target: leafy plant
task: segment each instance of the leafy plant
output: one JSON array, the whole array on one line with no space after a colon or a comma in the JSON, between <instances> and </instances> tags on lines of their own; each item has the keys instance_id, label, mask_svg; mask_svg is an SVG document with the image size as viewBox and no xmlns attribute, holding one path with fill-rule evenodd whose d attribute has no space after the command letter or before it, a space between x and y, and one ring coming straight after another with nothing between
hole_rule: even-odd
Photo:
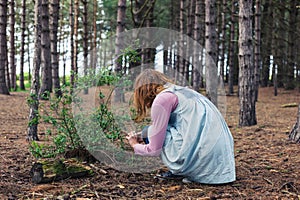
<instances>
[{"instance_id":1,"label":"leafy plant","mask_svg":"<svg viewBox=\"0 0 300 200\"><path fill-rule=\"evenodd\" d=\"M103 141L104 137L113 141L118 139L123 147L123 139L120 133L120 128L116 125L114 116L107 106L107 102L101 103L88 117L83 114L75 117L72 108L74 104L80 108L82 101L78 94L83 90L96 84L96 86L114 84L120 79L118 77L106 69L102 69L97 74L93 73L89 73L87 76L79 78L76 86L76 90L74 90L72 95L65 85L61 89L63 95L59 97L49 95L49 100L39 106L42 112L39 116L39 119L43 122L52 125L46 131L51 138L50 144L43 144L33 141L30 146L29 149L33 156L37 158L50 158L62 155L71 150L79 150L90 149L90 146L100 145ZM100 91L99 98L104 99L105 95ZM29 98L28 103L34 103L33 98ZM33 121L30 123L37 123L40 121ZM78 128L79 127L80 133L78 133Z\"/></svg>"}]
</instances>

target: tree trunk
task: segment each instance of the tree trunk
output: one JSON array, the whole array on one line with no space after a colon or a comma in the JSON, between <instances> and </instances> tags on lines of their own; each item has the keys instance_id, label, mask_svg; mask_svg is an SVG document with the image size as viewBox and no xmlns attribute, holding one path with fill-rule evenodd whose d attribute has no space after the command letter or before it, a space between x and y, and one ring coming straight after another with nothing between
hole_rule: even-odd
<instances>
[{"instance_id":1,"label":"tree trunk","mask_svg":"<svg viewBox=\"0 0 300 200\"><path fill-rule=\"evenodd\" d=\"M70 3L69 14L70 32L70 42L71 60L71 70L70 79L71 91L74 86L75 84L75 67L74 62L75 58L74 51L74 18L73 11L74 7L73 4L73 0L70 0L69 5Z\"/></svg>"},{"instance_id":2,"label":"tree trunk","mask_svg":"<svg viewBox=\"0 0 300 200\"><path fill-rule=\"evenodd\" d=\"M298 110L297 118L296 122L293 127L289 135L289 139L297 143L300 143L300 105L299 103Z\"/></svg>"},{"instance_id":3,"label":"tree trunk","mask_svg":"<svg viewBox=\"0 0 300 200\"><path fill-rule=\"evenodd\" d=\"M121 34L125 29L126 8L126 0L118 0L118 4L117 21L116 35L115 44L115 56L116 54L115 64L114 68L116 73L118 74L122 73L123 68L122 67L122 62L121 64L123 57L119 54L121 54L121 47L122 39ZM122 88L117 87L115 91L114 100L116 102L124 102L125 98L123 93Z\"/></svg>"},{"instance_id":4,"label":"tree trunk","mask_svg":"<svg viewBox=\"0 0 300 200\"><path fill-rule=\"evenodd\" d=\"M6 37L7 17L7 0L1 0L0 3L0 94L9 94L9 91L6 82L6 75L5 71L7 60L7 48Z\"/></svg>"},{"instance_id":5,"label":"tree trunk","mask_svg":"<svg viewBox=\"0 0 300 200\"><path fill-rule=\"evenodd\" d=\"M254 75L253 52L252 22L251 18L253 13L252 12L252 0L245 1L241 0L239 2L239 65L240 69L239 74L239 97L240 101L239 124L241 126L249 126L257 124L256 118L255 99Z\"/></svg>"},{"instance_id":6,"label":"tree trunk","mask_svg":"<svg viewBox=\"0 0 300 200\"><path fill-rule=\"evenodd\" d=\"M15 0L11 0L10 3L10 24L10 33L9 37L10 43L10 63L9 61L10 69L10 85L11 89L15 91L17 90L16 76L16 72L15 55L15 7Z\"/></svg>"},{"instance_id":7,"label":"tree trunk","mask_svg":"<svg viewBox=\"0 0 300 200\"><path fill-rule=\"evenodd\" d=\"M234 82L234 64L235 46L235 15L235 5L236 1L234 0L232 1L231 10L231 15L230 32L230 36L229 49L228 64L229 68L228 73L228 83L229 93L231 96L234 92L234 86L233 88Z\"/></svg>"},{"instance_id":8,"label":"tree trunk","mask_svg":"<svg viewBox=\"0 0 300 200\"><path fill-rule=\"evenodd\" d=\"M32 76L31 72L31 68L30 53L31 55L30 50L30 49L28 46L27 50L27 54L28 68L28 74L29 72L28 76L28 80L31 81ZM27 38L27 42L29 45L31 41L30 38L29 34L30 32L29 28L25 28L27 29L28 36Z\"/></svg>"},{"instance_id":9,"label":"tree trunk","mask_svg":"<svg viewBox=\"0 0 300 200\"><path fill-rule=\"evenodd\" d=\"M262 61L263 61L261 73L261 86L266 88L269 84L269 80L270 72L269 74L271 61L270 59L270 55L273 55L274 61L273 59L273 63L275 60L275 56L278 54L274 54L274 50L275 51L277 47L273 43L275 39L272 37L278 37L278 32L273 22L277 14L276 13L273 8L273 4L272 0L268 1L264 1L266 2L263 4L264 11L263 9L263 13L262 30L263 36L265 41L262 45L262 51L263 49L262 56ZM274 45L272 48L270 48L272 44L273 45Z\"/></svg>"},{"instance_id":10,"label":"tree trunk","mask_svg":"<svg viewBox=\"0 0 300 200\"><path fill-rule=\"evenodd\" d=\"M87 0L83 0L82 2L83 6L83 18L82 16L83 24L83 56L84 62L83 60L84 74L85 77L88 73L88 9ZM85 94L88 94L88 88L85 88L84 91Z\"/></svg>"},{"instance_id":11,"label":"tree trunk","mask_svg":"<svg viewBox=\"0 0 300 200\"><path fill-rule=\"evenodd\" d=\"M276 63L278 69L278 73L277 78L278 87L285 87L285 85L287 80L286 78L288 66L287 68L287 54L288 50L287 46L288 28L286 25L288 23L281 23L279 22L284 22L288 20L287 18L286 20L286 5L287 1L281 1L281 3L276 5L274 1L274 7L275 5L279 8L273 8L272 12L277 13L277 18L275 25L275 29L278 29L278 36L276 41L274 41L275 44L278 49L276 57L278 61L278 63ZM270 19L273 20L275 19Z\"/></svg>"},{"instance_id":12,"label":"tree trunk","mask_svg":"<svg viewBox=\"0 0 300 200\"><path fill-rule=\"evenodd\" d=\"M195 45L193 49L194 53L193 66L193 79L192 77L193 83L193 89L197 91L200 91L200 81L202 68L202 64L200 60L200 58L202 54L202 49L198 49L197 46L196 42ZM201 36L200 31L200 0L195 0L195 14L193 35L193 39L198 43L200 43Z\"/></svg>"},{"instance_id":13,"label":"tree trunk","mask_svg":"<svg viewBox=\"0 0 300 200\"><path fill-rule=\"evenodd\" d=\"M97 26L97 10L99 9L97 5L98 4L97 0L94 0L93 3L93 34L91 43L91 47L90 62L91 63L90 66L93 70L94 71L96 70L97 60L97 35L98 37L97 31L98 33ZM101 41L101 32L99 35L100 38L99 38ZM101 27L99 31L103 31L101 29Z\"/></svg>"},{"instance_id":14,"label":"tree trunk","mask_svg":"<svg viewBox=\"0 0 300 200\"><path fill-rule=\"evenodd\" d=\"M261 0L256 0L255 19L255 41L254 60L254 69L255 81L254 79L255 85L254 84L255 90L255 101L259 100L258 99L258 94L260 75L259 77L260 73L261 59L261 54L260 50L261 46L261 21L260 23L261 17Z\"/></svg>"},{"instance_id":15,"label":"tree trunk","mask_svg":"<svg viewBox=\"0 0 300 200\"><path fill-rule=\"evenodd\" d=\"M51 53L52 73L52 79L55 95L59 98L62 94L60 86L59 71L59 53L57 49L58 40L57 37L58 30L59 12L59 0L51 0L50 13L50 28L51 48Z\"/></svg>"},{"instance_id":16,"label":"tree trunk","mask_svg":"<svg viewBox=\"0 0 300 200\"><path fill-rule=\"evenodd\" d=\"M178 76L178 84L182 85L184 84L185 62L185 53L186 49L184 49L184 41L183 37L185 33L185 29L184 26L185 22L184 18L185 8L185 0L180 0L180 16L179 20L180 38L178 50L178 61L177 59L179 69L178 70L179 73L177 77L176 75L176 79Z\"/></svg>"},{"instance_id":17,"label":"tree trunk","mask_svg":"<svg viewBox=\"0 0 300 200\"><path fill-rule=\"evenodd\" d=\"M118 3L117 23L116 35L115 48L115 54L116 56L120 56L121 50L121 46L120 46L122 41L121 34L125 29L126 8L126 0L119 0ZM117 58L115 64L115 70L118 74L118 72L122 71L122 66L120 62L119 63L119 58Z\"/></svg>"},{"instance_id":18,"label":"tree trunk","mask_svg":"<svg viewBox=\"0 0 300 200\"><path fill-rule=\"evenodd\" d=\"M297 36L297 6L297 2L295 2L299 0L291 0L289 3L289 12L288 39L288 46L287 65L287 76L286 78L287 80L285 84L285 89L289 89L290 90L295 89L296 85L295 80L295 76L294 72L296 64L295 58L296 58L295 44L297 40L297 37L299 40L299 36Z\"/></svg>"},{"instance_id":19,"label":"tree trunk","mask_svg":"<svg viewBox=\"0 0 300 200\"><path fill-rule=\"evenodd\" d=\"M21 26L21 42L20 59L20 88L21 90L25 90L24 75L24 68L25 50L25 42L26 20L26 0L22 0L22 9Z\"/></svg>"},{"instance_id":20,"label":"tree trunk","mask_svg":"<svg viewBox=\"0 0 300 200\"><path fill-rule=\"evenodd\" d=\"M74 28L74 35L73 58L72 63L73 61L73 67L74 67L72 72L74 76L74 85L72 86L76 87L76 83L78 74L78 49L79 43L78 32L79 26L78 28L79 22L79 0L75 0L74 3Z\"/></svg>"},{"instance_id":21,"label":"tree trunk","mask_svg":"<svg viewBox=\"0 0 300 200\"><path fill-rule=\"evenodd\" d=\"M218 79L217 70L217 43L216 22L216 12L215 14L216 1L214 0L206 0L205 3L205 26L206 24L205 33L205 48L206 54L205 58L206 74L206 94L209 99L217 106L218 105L217 98Z\"/></svg>"},{"instance_id":22,"label":"tree trunk","mask_svg":"<svg viewBox=\"0 0 300 200\"><path fill-rule=\"evenodd\" d=\"M31 80L30 97L28 102L29 102L30 111L29 112L29 119L28 128L27 139L31 141L32 140L39 140L37 132L38 131L39 115L39 97L38 99L40 84L40 76L39 76L41 60L41 28L42 30L41 23L40 14L41 10L42 0L36 0L35 3L35 34L34 32L35 37L35 41L33 69L33 75Z\"/></svg>"},{"instance_id":23,"label":"tree trunk","mask_svg":"<svg viewBox=\"0 0 300 200\"><path fill-rule=\"evenodd\" d=\"M49 0L42 0L41 11L41 29L42 27L41 34L41 87L39 93L39 98L44 99L49 99L49 93L52 92L52 80L51 59L51 51L50 46L51 42L50 40L49 19L49 9L48 4L49 6Z\"/></svg>"},{"instance_id":24,"label":"tree trunk","mask_svg":"<svg viewBox=\"0 0 300 200\"><path fill-rule=\"evenodd\" d=\"M187 60L185 66L185 79L190 86L193 86L193 72L194 72L191 67L193 67L194 58L193 54L193 43L187 43L187 47L186 47L188 51L185 53L187 54L186 59ZM193 33L195 17L195 0L189 0L188 3L188 7L187 26L187 32L186 30L187 35L191 38L193 38Z\"/></svg>"},{"instance_id":25,"label":"tree trunk","mask_svg":"<svg viewBox=\"0 0 300 200\"><path fill-rule=\"evenodd\" d=\"M58 60L62 59L63 73L63 74L59 76L62 76L61 84L64 85L66 85L66 50L66 43L64 38L65 38L64 34L63 34L65 30L64 28L66 25L65 20L63 20L66 14L62 12L60 12L60 14L59 19L60 17L59 26L59 38L58 40L59 44L59 48L58 53L59 58ZM60 5L64 5L65 4L67 0L62 0L61 2L60 0Z\"/></svg>"},{"instance_id":26,"label":"tree trunk","mask_svg":"<svg viewBox=\"0 0 300 200\"><path fill-rule=\"evenodd\" d=\"M226 9L227 5L226 0L222 0L222 4L220 6L221 10L220 19L221 36L220 47L219 56L220 54L220 72L221 80L224 80L225 78L225 73L224 73L226 68L227 68L225 64L225 60L226 44L227 39L226 34Z\"/></svg>"}]
</instances>

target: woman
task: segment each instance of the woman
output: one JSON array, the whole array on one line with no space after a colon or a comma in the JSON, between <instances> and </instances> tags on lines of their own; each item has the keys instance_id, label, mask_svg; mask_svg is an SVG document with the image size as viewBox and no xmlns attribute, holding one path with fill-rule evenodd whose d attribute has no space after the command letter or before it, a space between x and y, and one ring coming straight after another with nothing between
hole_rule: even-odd
<instances>
[{"instance_id":1,"label":"woman","mask_svg":"<svg viewBox=\"0 0 300 200\"><path fill-rule=\"evenodd\" d=\"M234 149L233 138L229 129L223 117L216 107L205 97L199 93L191 89L172 84L170 80L160 72L150 69L146 69L140 74L135 81L134 100L138 115L137 119L142 120L146 115L148 109L151 109L151 118L152 122L147 131L142 131L147 133L147 138L150 143L141 143L137 135L129 133L127 137L129 144L133 147L135 154L146 156L160 156L164 164L168 167L169 171L166 176L181 176L186 178L182 181L191 181L208 184L222 184L235 181L236 177L235 172Z\"/></svg>"}]
</instances>

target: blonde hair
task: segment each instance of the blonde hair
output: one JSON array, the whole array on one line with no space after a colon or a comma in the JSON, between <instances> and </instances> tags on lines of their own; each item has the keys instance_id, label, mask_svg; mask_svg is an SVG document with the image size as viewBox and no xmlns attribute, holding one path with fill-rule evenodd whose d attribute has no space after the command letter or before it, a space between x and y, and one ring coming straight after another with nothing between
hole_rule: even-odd
<instances>
[{"instance_id":1,"label":"blonde hair","mask_svg":"<svg viewBox=\"0 0 300 200\"><path fill-rule=\"evenodd\" d=\"M165 89L167 89L163 86L167 83L171 83L173 82L164 75L164 74L153 69L146 69L137 77L134 86L134 103L137 113L136 121L141 121L146 116L147 108L150 108L155 98L159 93Z\"/></svg>"}]
</instances>

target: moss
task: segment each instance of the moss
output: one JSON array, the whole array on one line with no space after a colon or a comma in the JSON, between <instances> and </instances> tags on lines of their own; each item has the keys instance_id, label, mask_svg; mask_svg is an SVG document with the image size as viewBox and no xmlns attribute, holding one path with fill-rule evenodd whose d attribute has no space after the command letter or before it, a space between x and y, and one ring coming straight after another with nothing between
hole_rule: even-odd
<instances>
[{"instance_id":1,"label":"moss","mask_svg":"<svg viewBox=\"0 0 300 200\"><path fill-rule=\"evenodd\" d=\"M38 163L42 164L44 173L44 177L49 177L47 178L54 177L58 177L63 176L63 177L67 176L69 177L78 176L91 175L94 173L93 172L89 167L82 164L78 161L75 159L66 159L68 160L62 159L56 159L54 160L39 160Z\"/></svg>"}]
</instances>

